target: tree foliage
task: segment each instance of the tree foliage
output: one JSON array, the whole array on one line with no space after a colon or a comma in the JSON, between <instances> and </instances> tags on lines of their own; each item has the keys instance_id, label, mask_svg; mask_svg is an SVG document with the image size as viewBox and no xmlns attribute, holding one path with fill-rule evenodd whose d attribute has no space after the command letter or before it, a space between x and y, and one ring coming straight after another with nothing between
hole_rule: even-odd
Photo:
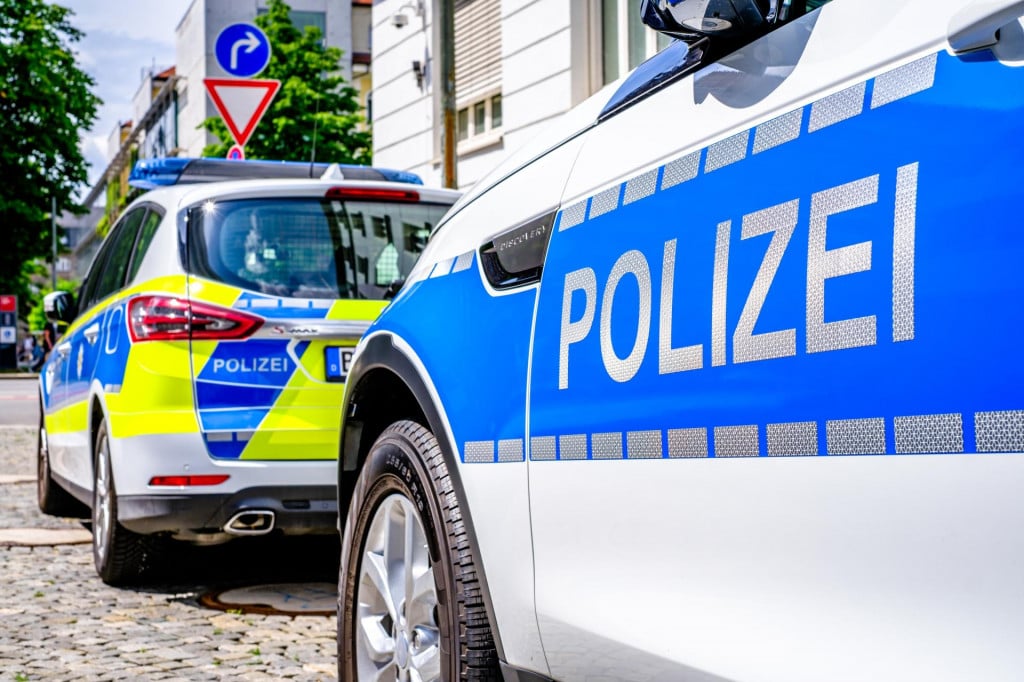
<instances>
[{"instance_id":1,"label":"tree foliage","mask_svg":"<svg viewBox=\"0 0 1024 682\"><path fill-rule=\"evenodd\" d=\"M16 293L27 312L29 284L22 267L24 262L50 253L50 225L51 197L56 198L57 212L77 208L72 196L87 183L87 168L79 143L80 133L92 126L100 100L93 94L94 80L79 68L73 46L83 35L70 22L72 10L40 0L0 0L0 188L0 223L2 227L4 248L0 250L0 293Z\"/></svg>"},{"instance_id":2,"label":"tree foliage","mask_svg":"<svg viewBox=\"0 0 1024 682\"><path fill-rule=\"evenodd\" d=\"M365 119L360 115L356 89L348 85L338 69L342 54L341 48L324 46L319 28L307 27L302 32L295 27L289 16L290 8L283 0L270 0L267 13L256 18L256 22L269 38L272 56L260 78L279 79L282 87L245 147L246 158L303 161L313 159L314 129L316 161L362 164L370 164L371 150L370 132L356 128ZM200 125L219 138L221 143L206 146L204 156L225 157L234 141L220 117L210 117Z\"/></svg>"}]
</instances>

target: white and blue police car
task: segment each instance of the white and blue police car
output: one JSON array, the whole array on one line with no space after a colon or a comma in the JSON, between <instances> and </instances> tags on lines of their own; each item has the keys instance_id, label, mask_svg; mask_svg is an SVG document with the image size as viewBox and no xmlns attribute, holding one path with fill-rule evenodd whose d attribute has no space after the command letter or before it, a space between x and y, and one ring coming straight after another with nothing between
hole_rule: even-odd
<instances>
[{"instance_id":1,"label":"white and blue police car","mask_svg":"<svg viewBox=\"0 0 1024 682\"><path fill-rule=\"evenodd\" d=\"M339 590L339 678L347 680L788 680L1020 680L1024 667L1024 365L1018 345L1024 333L1024 3L1019 0L645 0L645 23L680 39L631 74L583 104L464 195L438 227L400 294L359 342L347 384L339 486L344 535Z\"/></svg>"},{"instance_id":2,"label":"white and blue police car","mask_svg":"<svg viewBox=\"0 0 1024 682\"><path fill-rule=\"evenodd\" d=\"M434 227L459 193L426 187L410 173L365 167L333 167L323 164L172 158L140 161L130 182L146 191L126 208L107 234L76 296L59 291L46 298L47 316L68 326L41 372L37 500L42 511L55 515L92 517L94 563L99 576L110 585L137 582L160 569L174 541L208 545L247 535L336 534L336 473L344 382L354 345L409 272Z\"/></svg>"}]
</instances>

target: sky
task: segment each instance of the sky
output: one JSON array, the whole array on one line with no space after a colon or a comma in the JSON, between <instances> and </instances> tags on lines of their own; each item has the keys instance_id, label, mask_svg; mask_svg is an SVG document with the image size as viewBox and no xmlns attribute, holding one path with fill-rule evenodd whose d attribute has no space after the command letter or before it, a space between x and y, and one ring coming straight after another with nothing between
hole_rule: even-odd
<instances>
[{"instance_id":1,"label":"sky","mask_svg":"<svg viewBox=\"0 0 1024 682\"><path fill-rule=\"evenodd\" d=\"M132 100L147 73L154 68L158 71L173 65L175 60L175 29L192 0L54 0L54 2L72 9L71 23L86 34L74 47L78 55L80 67L95 80L95 92L103 101L92 129L83 135L82 144L85 157L89 164L90 187L106 167L107 139L118 123L133 118Z\"/></svg>"}]
</instances>

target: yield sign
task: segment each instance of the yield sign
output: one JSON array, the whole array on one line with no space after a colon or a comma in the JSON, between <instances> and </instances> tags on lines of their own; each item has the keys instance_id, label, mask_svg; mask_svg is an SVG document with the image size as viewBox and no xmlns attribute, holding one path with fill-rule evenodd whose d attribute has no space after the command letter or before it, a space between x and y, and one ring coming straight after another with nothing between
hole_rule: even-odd
<instances>
[{"instance_id":1,"label":"yield sign","mask_svg":"<svg viewBox=\"0 0 1024 682\"><path fill-rule=\"evenodd\" d=\"M274 80L234 79L220 78L205 78L204 84L217 109L238 146L244 146L252 134L256 126L266 111L280 87L280 81Z\"/></svg>"}]
</instances>

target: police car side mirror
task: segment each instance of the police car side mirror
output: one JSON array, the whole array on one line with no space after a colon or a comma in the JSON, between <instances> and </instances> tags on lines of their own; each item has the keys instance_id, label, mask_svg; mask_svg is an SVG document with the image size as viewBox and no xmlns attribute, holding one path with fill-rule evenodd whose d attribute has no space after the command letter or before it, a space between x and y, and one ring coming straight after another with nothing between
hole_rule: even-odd
<instances>
[{"instance_id":1,"label":"police car side mirror","mask_svg":"<svg viewBox=\"0 0 1024 682\"><path fill-rule=\"evenodd\" d=\"M405 282L405 278L399 278L390 282L386 288L383 295L385 300L393 299L401 289Z\"/></svg>"},{"instance_id":2,"label":"police car side mirror","mask_svg":"<svg viewBox=\"0 0 1024 682\"><path fill-rule=\"evenodd\" d=\"M641 0L641 21L651 28L672 37L691 42L705 36L735 37L760 28L766 23L774 23L778 15L778 0L691 0Z\"/></svg>"},{"instance_id":3,"label":"police car side mirror","mask_svg":"<svg viewBox=\"0 0 1024 682\"><path fill-rule=\"evenodd\" d=\"M43 302L44 313L46 318L50 321L55 322L70 323L75 317L77 313L74 297L71 293L64 291L54 291L45 296Z\"/></svg>"}]
</instances>

